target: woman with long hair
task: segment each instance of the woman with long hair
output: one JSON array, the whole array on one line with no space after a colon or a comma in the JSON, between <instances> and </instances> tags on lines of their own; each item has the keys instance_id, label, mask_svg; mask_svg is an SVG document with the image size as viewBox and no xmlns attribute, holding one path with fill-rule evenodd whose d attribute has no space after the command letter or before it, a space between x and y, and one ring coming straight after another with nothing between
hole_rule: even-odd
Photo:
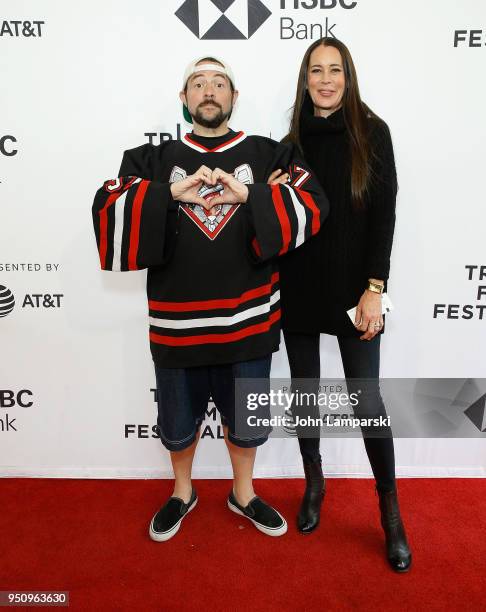
<instances>
[{"instance_id":1,"label":"woman with long hair","mask_svg":"<svg viewBox=\"0 0 486 612\"><path fill-rule=\"evenodd\" d=\"M336 38L323 38L313 43L306 52L301 65L289 133L284 140L293 142L299 147L324 188L331 205L330 215L318 234L310 242L280 260L282 311L282 324L292 379L318 380L320 376L319 342L321 333L337 336L348 390L360 379L366 379L368 384L354 412L367 417L386 414L379 388L380 339L384 329L381 293L386 289L394 230L397 181L392 143L388 126L361 100L355 67L349 49ZM411 561L411 555L399 509L395 477L394 443L390 427L382 427L379 433L369 427L362 427L365 447L375 478L389 564L396 571L408 571ZM306 480L306 488L297 520L299 529L306 534L313 531L319 523L321 504L325 490L318 436L307 437L298 433ZM354 325L346 312L357 305Z\"/></svg>"}]
</instances>

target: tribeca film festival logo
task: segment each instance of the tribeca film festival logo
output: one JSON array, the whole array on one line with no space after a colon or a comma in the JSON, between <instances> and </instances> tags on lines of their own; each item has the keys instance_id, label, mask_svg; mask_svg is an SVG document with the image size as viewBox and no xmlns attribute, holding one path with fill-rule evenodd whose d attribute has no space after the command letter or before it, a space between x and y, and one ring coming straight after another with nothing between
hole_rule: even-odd
<instances>
[{"instance_id":1,"label":"tribeca film festival logo","mask_svg":"<svg viewBox=\"0 0 486 612\"><path fill-rule=\"evenodd\" d=\"M193 34L202 40L243 40L248 39L259 29L272 13L260 0L186 0L179 8L175 14ZM333 31L337 24L332 22L327 16L322 17L322 22L306 23L296 23L294 16L280 14L280 39L285 40L295 39L304 40L312 40L327 36L336 36ZM280 11L311 10L328 10L337 8L348 9L354 9L358 1L342 0L280 0L279 6Z\"/></svg>"},{"instance_id":2,"label":"tribeca film festival logo","mask_svg":"<svg viewBox=\"0 0 486 612\"><path fill-rule=\"evenodd\" d=\"M32 399L33 395L32 391L27 389L22 389L16 392L9 389L0 389L0 432L18 431L16 423L17 418L12 418L8 413L4 413L2 409L10 409L18 407L24 409L32 407L33 403Z\"/></svg>"},{"instance_id":3,"label":"tribeca film festival logo","mask_svg":"<svg viewBox=\"0 0 486 612\"><path fill-rule=\"evenodd\" d=\"M217 410L211 398L205 413L205 419L211 421L201 426L201 439L208 438L213 440L220 439L224 439L224 433L221 424L217 424ZM124 435L125 439L130 438L145 439L152 438L159 439L157 424L151 426L147 424L124 424ZM150 391L153 396L153 400L157 405L158 397L158 393L156 388L151 388Z\"/></svg>"},{"instance_id":4,"label":"tribeca film festival logo","mask_svg":"<svg viewBox=\"0 0 486 612\"><path fill-rule=\"evenodd\" d=\"M454 30L454 47L456 48L465 46L471 48L481 48L482 46L486 46L486 31L480 29L476 30Z\"/></svg>"},{"instance_id":5,"label":"tribeca film festival logo","mask_svg":"<svg viewBox=\"0 0 486 612\"><path fill-rule=\"evenodd\" d=\"M45 23L45 21L35 20L30 21L28 20L3 20L0 30L0 37L25 37L29 38L34 37L42 37L42 27Z\"/></svg>"},{"instance_id":6,"label":"tribeca film festival logo","mask_svg":"<svg viewBox=\"0 0 486 612\"><path fill-rule=\"evenodd\" d=\"M455 320L461 319L466 320L477 319L481 320L486 319L485 312L486 311L486 265L464 265L467 271L467 280L482 283L477 285L476 296L476 302L484 301L485 303L467 304L450 304L440 303L434 304L433 315L433 319L443 318Z\"/></svg>"}]
</instances>

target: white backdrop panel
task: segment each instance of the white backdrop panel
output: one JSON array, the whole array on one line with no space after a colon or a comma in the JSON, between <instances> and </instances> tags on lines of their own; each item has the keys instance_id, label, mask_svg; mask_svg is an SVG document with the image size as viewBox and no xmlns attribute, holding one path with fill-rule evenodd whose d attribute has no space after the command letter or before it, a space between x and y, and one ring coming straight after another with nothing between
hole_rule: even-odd
<instances>
[{"instance_id":1,"label":"white backdrop panel","mask_svg":"<svg viewBox=\"0 0 486 612\"><path fill-rule=\"evenodd\" d=\"M358 0L354 8L318 8L294 8L294 1L265 0L272 14L249 40L199 40L174 14L183 2L108 0L74 2L21 0L14 3L0 1L2 27L0 65L4 90L0 102L0 139L6 136L0 155L0 284L14 293L15 309L0 321L0 387L4 392L0 415L0 472L4 475L96 477L157 477L170 474L168 455L151 431L156 415L153 367L149 351L144 272L101 273L91 223L91 203L98 185L117 174L123 150L147 142L147 133L184 133L191 129L183 120L178 95L184 66L197 55L222 54L233 67L241 95L230 126L279 139L285 134L301 57L312 39L282 39L281 23L325 24L349 46L357 66L362 97L391 127L400 185L389 291L397 309L388 319L382 346L382 375L386 377L486 377L484 352L485 324L476 308L473 319L433 317L434 303L480 306L486 298L477 299L478 273L469 281L466 265L486 265L484 242L485 211L483 206L486 87L483 77L486 55L486 33L482 31L478 48L463 42L454 47L454 30L480 30L486 22L486 4L480 1ZM485 476L486 469L485 440L401 439L395 441L398 476ZM371 472L361 440L324 440L321 447L329 475L369 476ZM302 474L296 440L272 440L258 451L256 474L264 477ZM230 477L230 469L223 441L217 437L219 421L207 420L208 430L197 452L194 476ZM343 376L335 338L322 337L322 376ZM10 35L14 21L41 21L41 36ZM280 378L288 375L284 345L274 357L272 374ZM125 425L135 425L135 433L125 437ZM46 308L46 294L58 305Z\"/></svg>"}]
</instances>

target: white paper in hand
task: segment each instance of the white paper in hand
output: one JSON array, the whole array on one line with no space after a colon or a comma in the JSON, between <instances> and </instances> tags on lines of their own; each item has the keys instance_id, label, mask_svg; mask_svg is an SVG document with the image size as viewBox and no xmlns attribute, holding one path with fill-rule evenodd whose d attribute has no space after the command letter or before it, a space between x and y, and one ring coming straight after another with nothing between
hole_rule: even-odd
<instances>
[{"instance_id":1,"label":"white paper in hand","mask_svg":"<svg viewBox=\"0 0 486 612\"><path fill-rule=\"evenodd\" d=\"M383 293L381 297L382 297L382 314L386 314L391 312L395 309L387 293ZM351 321L354 325L356 313L356 307L355 307L347 311L348 316L350 317Z\"/></svg>"}]
</instances>

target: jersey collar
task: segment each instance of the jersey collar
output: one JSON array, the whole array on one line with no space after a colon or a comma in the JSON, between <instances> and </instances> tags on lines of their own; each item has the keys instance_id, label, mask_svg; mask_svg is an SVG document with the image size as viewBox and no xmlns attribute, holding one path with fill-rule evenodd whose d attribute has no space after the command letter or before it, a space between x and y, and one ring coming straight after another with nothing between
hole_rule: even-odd
<instances>
[{"instance_id":1,"label":"jersey collar","mask_svg":"<svg viewBox=\"0 0 486 612\"><path fill-rule=\"evenodd\" d=\"M190 137L190 134L186 134L182 139L182 142L191 148L200 152L206 153L209 152L222 152L227 150L237 145L241 142L247 137L242 130L234 136L230 134L229 140L220 144L216 148L210 149L197 142Z\"/></svg>"}]
</instances>

